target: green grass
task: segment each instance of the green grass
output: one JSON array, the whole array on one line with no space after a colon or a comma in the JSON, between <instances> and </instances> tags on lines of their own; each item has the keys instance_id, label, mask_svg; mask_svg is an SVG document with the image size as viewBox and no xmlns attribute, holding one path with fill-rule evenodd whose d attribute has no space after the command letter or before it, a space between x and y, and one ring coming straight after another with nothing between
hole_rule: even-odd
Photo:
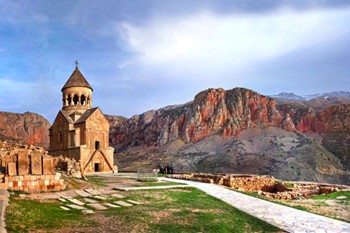
<instances>
[{"instance_id":1,"label":"green grass","mask_svg":"<svg viewBox=\"0 0 350 233\"><path fill-rule=\"evenodd\" d=\"M122 199L114 198L100 202L113 202L117 200L134 200L143 203L132 207L111 208L104 211L95 211L94 215L84 215L78 210L64 211L58 207L62 204L54 200L47 201L48 203L43 203L38 201L23 199L12 196L10 198L10 204L7 208L6 212L7 228L9 232L54 232L58 231L63 232L68 229L80 232L84 231L105 232L207 232L219 233L224 232L280 232L280 229L256 218L237 209L216 198L212 197L201 191L190 187L180 188L161 190L150 190L132 191L123 193L126 197ZM94 182L103 185L112 180L107 180L102 177L88 177ZM150 185L160 184L169 186L170 182L150 182ZM145 181L140 183L145 186ZM76 198L82 200L81 196Z\"/></svg>"},{"instance_id":2,"label":"green grass","mask_svg":"<svg viewBox=\"0 0 350 233\"><path fill-rule=\"evenodd\" d=\"M124 221L126 225L137 227L137 225L147 225L148 232L211 232L215 233L224 232L273 232L280 231L280 229L243 212L215 198L210 196L199 190L192 188L182 188L174 190L149 190L147 195L144 191L134 191L129 194L128 198L142 202L144 204L133 208L111 209L105 212L107 217L116 216ZM134 231L135 229L128 228L124 231ZM158 214L161 217L157 218Z\"/></svg>"},{"instance_id":3,"label":"green grass","mask_svg":"<svg viewBox=\"0 0 350 233\"><path fill-rule=\"evenodd\" d=\"M92 183L97 186L103 187L107 186L106 183L105 179L104 177L94 176L88 176L87 178L90 183Z\"/></svg>"},{"instance_id":4,"label":"green grass","mask_svg":"<svg viewBox=\"0 0 350 233\"><path fill-rule=\"evenodd\" d=\"M60 203L43 203L38 201L21 199L10 197L10 204L6 210L6 218L7 230L10 232L25 232L42 230L51 231L65 227L82 226L80 227L88 226L92 226L94 223L90 221L85 221L84 216L80 211L76 210L66 211L59 208Z\"/></svg>"},{"instance_id":5,"label":"green grass","mask_svg":"<svg viewBox=\"0 0 350 233\"><path fill-rule=\"evenodd\" d=\"M349 201L350 199L350 191L338 191L340 192L329 193L331 194L318 195L311 197L311 199L318 200L328 200L332 199L337 200L336 197L341 196L345 196L348 198L341 200L344 201Z\"/></svg>"},{"instance_id":6,"label":"green grass","mask_svg":"<svg viewBox=\"0 0 350 233\"><path fill-rule=\"evenodd\" d=\"M184 185L183 183L173 182L157 181L138 181L137 179L138 183L132 185L132 186L137 187L144 187L161 186L165 186L180 185Z\"/></svg>"}]
</instances>

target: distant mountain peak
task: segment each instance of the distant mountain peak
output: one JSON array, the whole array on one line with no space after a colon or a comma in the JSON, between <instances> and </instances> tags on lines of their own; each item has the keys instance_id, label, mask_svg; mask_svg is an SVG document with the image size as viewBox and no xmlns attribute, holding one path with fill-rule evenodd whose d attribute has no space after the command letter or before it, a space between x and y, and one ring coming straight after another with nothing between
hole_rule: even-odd
<instances>
[{"instance_id":1,"label":"distant mountain peak","mask_svg":"<svg viewBox=\"0 0 350 233\"><path fill-rule=\"evenodd\" d=\"M334 92L321 93L306 95L298 95L294 93L284 92L282 92L276 95L270 95L270 97L277 99L293 100L298 101L308 101L321 98L324 99L337 98L341 98L350 99L350 92L344 91L332 91Z\"/></svg>"},{"instance_id":2,"label":"distant mountain peak","mask_svg":"<svg viewBox=\"0 0 350 233\"><path fill-rule=\"evenodd\" d=\"M300 100L300 101L304 100L304 98L293 93L283 92L282 92L277 95L273 95L270 97L277 98L292 100Z\"/></svg>"},{"instance_id":3,"label":"distant mountain peak","mask_svg":"<svg viewBox=\"0 0 350 233\"><path fill-rule=\"evenodd\" d=\"M306 95L302 96L304 100L308 100L307 101L319 98L321 98L328 97L326 98L333 97L340 97L348 99L350 99L350 92L342 91L332 91L334 92L322 93L314 94L310 95Z\"/></svg>"}]
</instances>

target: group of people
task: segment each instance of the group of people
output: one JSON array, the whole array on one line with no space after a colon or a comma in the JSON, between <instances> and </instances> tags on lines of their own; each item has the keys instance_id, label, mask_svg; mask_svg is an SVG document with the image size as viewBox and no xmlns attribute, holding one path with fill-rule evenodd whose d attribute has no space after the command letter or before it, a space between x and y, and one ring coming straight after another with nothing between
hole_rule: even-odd
<instances>
[{"instance_id":1,"label":"group of people","mask_svg":"<svg viewBox=\"0 0 350 233\"><path fill-rule=\"evenodd\" d=\"M173 174L174 172L174 170L172 164L168 165L170 164L168 164L163 166L159 165L158 167L159 171L159 173L164 174Z\"/></svg>"}]
</instances>

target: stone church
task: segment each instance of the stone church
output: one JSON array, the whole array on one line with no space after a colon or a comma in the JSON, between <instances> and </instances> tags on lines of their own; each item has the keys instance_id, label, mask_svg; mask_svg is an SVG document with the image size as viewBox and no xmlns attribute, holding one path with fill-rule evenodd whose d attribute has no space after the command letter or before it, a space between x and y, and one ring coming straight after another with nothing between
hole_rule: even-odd
<instances>
[{"instance_id":1,"label":"stone church","mask_svg":"<svg viewBox=\"0 0 350 233\"><path fill-rule=\"evenodd\" d=\"M92 108L92 95L93 89L78 68L78 62L76 67L72 74L61 90L63 95L63 107L58 113L53 124L49 130L50 140L50 155L57 156L61 155L72 158L80 162L81 169L84 174L99 172L104 173L117 172L117 168L114 164L113 156L114 148L109 146L109 123L99 107Z\"/></svg>"}]
</instances>

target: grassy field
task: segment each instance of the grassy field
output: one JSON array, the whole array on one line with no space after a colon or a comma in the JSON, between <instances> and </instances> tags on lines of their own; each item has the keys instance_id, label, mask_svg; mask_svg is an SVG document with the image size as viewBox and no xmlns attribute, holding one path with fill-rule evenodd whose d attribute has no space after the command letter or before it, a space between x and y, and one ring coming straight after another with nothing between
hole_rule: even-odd
<instances>
[{"instance_id":1,"label":"grassy field","mask_svg":"<svg viewBox=\"0 0 350 233\"><path fill-rule=\"evenodd\" d=\"M234 208L221 201L193 188L177 188L166 190L154 190L125 192L121 193L126 196L123 200L129 199L141 202L143 204L130 207L111 208L104 211L97 211L92 215L84 215L79 211L64 211L58 207L62 204L55 200L45 200L42 202L15 197L11 197L11 202L6 211L6 220L9 232L120 232L220 232L281 232L281 230L271 225ZM112 198L107 201L112 202L120 199ZM104 179L99 177L98 182L103 182Z\"/></svg>"},{"instance_id":2,"label":"grassy field","mask_svg":"<svg viewBox=\"0 0 350 233\"><path fill-rule=\"evenodd\" d=\"M60 203L56 202L55 203L34 201L35 200L23 200L16 197L10 197L10 204L6 210L6 220L7 228L8 232L35 232L41 230L48 230L69 228L74 226L85 227L90 227L94 225L94 222L90 220L84 219L84 215L80 211L74 210L68 212L60 208L59 209Z\"/></svg>"}]
</instances>

